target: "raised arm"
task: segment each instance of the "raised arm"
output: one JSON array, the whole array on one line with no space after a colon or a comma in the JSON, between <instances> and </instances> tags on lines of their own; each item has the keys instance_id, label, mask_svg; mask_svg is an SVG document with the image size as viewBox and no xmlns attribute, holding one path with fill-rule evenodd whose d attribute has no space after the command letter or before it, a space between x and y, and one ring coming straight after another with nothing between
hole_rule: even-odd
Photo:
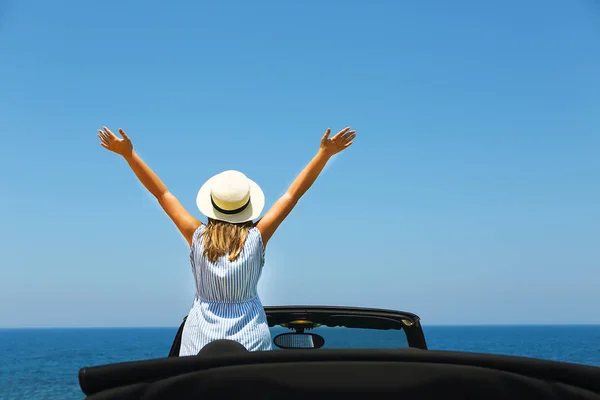
<instances>
[{"instance_id":1,"label":"raised arm","mask_svg":"<svg viewBox=\"0 0 600 400\"><path fill-rule=\"evenodd\" d=\"M329 138L331 130L328 128L321 140L319 151L302 171L290 186L285 194L274 203L274 204L257 223L257 227L261 234L265 246L279 226L292 210L300 199L313 184L329 160L334 155L349 147L356 136L355 131L347 127L339 132L331 138Z\"/></svg>"},{"instance_id":2,"label":"raised arm","mask_svg":"<svg viewBox=\"0 0 600 400\"><path fill-rule=\"evenodd\" d=\"M103 130L98 130L101 143L103 147L120 155L125 159L139 180L152 195L156 198L163 209L171 219L185 238L189 245L191 246L193 235L196 229L200 226L201 222L194 217L185 209L174 195L170 193L165 185L154 172L150 169L133 149L132 143L130 139L123 129L119 129L122 139L118 137L107 127L103 127Z\"/></svg>"}]
</instances>

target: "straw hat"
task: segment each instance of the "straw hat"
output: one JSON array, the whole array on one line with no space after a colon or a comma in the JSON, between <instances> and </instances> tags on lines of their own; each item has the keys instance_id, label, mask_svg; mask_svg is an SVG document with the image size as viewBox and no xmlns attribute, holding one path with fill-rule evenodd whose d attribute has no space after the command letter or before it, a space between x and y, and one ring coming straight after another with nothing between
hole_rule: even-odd
<instances>
[{"instance_id":1,"label":"straw hat","mask_svg":"<svg viewBox=\"0 0 600 400\"><path fill-rule=\"evenodd\" d=\"M261 188L253 181L246 177L243 173L233 170L229 170L220 173L212 177L205 182L200 189L197 195L196 204L201 213L209 218L234 223L241 223L253 220L259 217L264 207L265 201L265 197Z\"/></svg>"}]
</instances>

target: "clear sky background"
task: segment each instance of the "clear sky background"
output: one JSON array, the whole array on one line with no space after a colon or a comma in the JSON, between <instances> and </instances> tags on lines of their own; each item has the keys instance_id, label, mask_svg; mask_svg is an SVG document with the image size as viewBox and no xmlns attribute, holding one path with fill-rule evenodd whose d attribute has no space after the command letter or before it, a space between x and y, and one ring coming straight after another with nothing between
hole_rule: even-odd
<instances>
[{"instance_id":1,"label":"clear sky background","mask_svg":"<svg viewBox=\"0 0 600 400\"><path fill-rule=\"evenodd\" d=\"M177 326L189 310L195 293L188 248L172 223L137 180L124 161L101 147L95 131L103 125L127 130L138 152L195 216L195 194L205 179L225 169L239 169L261 184L271 205L315 153L324 130L353 126L359 135L354 145L331 163L270 242L259 292L265 304L327 304L394 308L418 313L426 324L600 323L600 5L595 0L480 0L176 1L87 1L3 0L0 13L0 327L51 326Z\"/></svg>"}]
</instances>

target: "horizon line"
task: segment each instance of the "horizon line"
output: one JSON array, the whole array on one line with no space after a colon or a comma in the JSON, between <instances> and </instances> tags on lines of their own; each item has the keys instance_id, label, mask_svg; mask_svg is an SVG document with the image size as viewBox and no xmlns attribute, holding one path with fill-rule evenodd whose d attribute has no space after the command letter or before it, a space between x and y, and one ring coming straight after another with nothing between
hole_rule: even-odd
<instances>
[{"instance_id":1,"label":"horizon line","mask_svg":"<svg viewBox=\"0 0 600 400\"><path fill-rule=\"evenodd\" d=\"M596 323L494 323L472 324L440 324L420 325L424 331L428 328L443 327L560 327L593 326L600 326L600 322ZM7 327L0 326L0 330L31 330L54 329L179 329L180 326L155 325L147 325L133 326L130 325L126 326L5 326ZM345 327L337 327L341 329ZM345 328L349 330L353 328Z\"/></svg>"}]
</instances>

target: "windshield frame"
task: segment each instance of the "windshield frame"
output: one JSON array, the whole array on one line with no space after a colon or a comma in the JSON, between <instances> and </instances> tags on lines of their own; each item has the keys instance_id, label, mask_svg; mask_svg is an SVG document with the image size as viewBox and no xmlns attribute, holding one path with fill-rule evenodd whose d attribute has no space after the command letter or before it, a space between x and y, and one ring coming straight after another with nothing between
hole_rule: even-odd
<instances>
[{"instance_id":1,"label":"windshield frame","mask_svg":"<svg viewBox=\"0 0 600 400\"><path fill-rule=\"evenodd\" d=\"M420 317L415 314L407 312L385 309L334 306L301 306L264 306L269 327L281 327L291 329L301 329L304 325L308 330L318 326L354 328L362 328L382 330L392 329L405 331L409 347L427 350L427 346L425 338L420 322Z\"/></svg>"}]
</instances>

